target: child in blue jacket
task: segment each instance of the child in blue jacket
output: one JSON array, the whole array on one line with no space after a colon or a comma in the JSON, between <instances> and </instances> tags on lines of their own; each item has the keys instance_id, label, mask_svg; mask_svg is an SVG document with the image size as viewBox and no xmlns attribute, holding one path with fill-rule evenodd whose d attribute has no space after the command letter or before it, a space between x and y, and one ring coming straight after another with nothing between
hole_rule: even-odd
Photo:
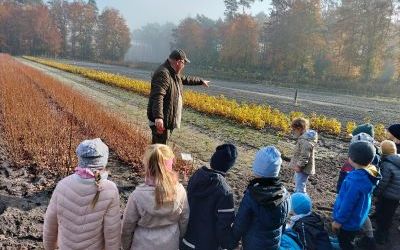
<instances>
[{"instance_id":1,"label":"child in blue jacket","mask_svg":"<svg viewBox=\"0 0 400 250\"><path fill-rule=\"evenodd\" d=\"M371 206L371 199L372 193L378 182L381 177L376 167L371 164L375 156L376 152L374 145L365 141L357 141L359 142L352 143L349 148L349 163L356 169L349 173L343 182L334 205L332 229L338 236L340 246L342 250L354 249L352 242L366 220Z\"/></svg>"},{"instance_id":2,"label":"child in blue jacket","mask_svg":"<svg viewBox=\"0 0 400 250\"><path fill-rule=\"evenodd\" d=\"M282 161L280 152L273 146L263 148L257 152L253 165L253 171L255 178L251 180L245 192L233 225L233 236L235 245L242 238L242 245L244 250L275 250L279 249L282 230L286 222L290 206L290 196L283 184L278 177Z\"/></svg>"},{"instance_id":3,"label":"child in blue jacket","mask_svg":"<svg viewBox=\"0 0 400 250\"><path fill-rule=\"evenodd\" d=\"M369 134L362 132L361 133L353 135L353 136L350 143L351 144L358 141L364 141L372 143L374 145L376 152L375 156L371 164L379 168L380 160L381 160L380 153L381 155L380 149L376 146L375 145L376 142L373 137ZM354 167L350 164L348 160L346 160L340 171L338 180L337 185L337 191L335 192L339 193L340 189L341 186L344 180L348 173L354 170Z\"/></svg>"}]
</instances>

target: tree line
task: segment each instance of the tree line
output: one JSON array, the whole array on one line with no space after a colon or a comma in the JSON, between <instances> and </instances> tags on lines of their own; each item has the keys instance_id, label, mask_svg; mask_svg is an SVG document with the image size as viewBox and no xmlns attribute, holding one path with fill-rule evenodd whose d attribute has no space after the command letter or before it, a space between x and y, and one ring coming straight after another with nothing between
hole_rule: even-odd
<instances>
[{"instance_id":1,"label":"tree line","mask_svg":"<svg viewBox=\"0 0 400 250\"><path fill-rule=\"evenodd\" d=\"M122 60L130 46L130 31L126 22L117 9L106 8L100 14L95 0L74 0L72 3L65 0L50 0L46 4L39 0L0 0L0 52L16 55L35 55L58 56L83 60L108 60L115 61Z\"/></svg>"},{"instance_id":2,"label":"tree line","mask_svg":"<svg viewBox=\"0 0 400 250\"><path fill-rule=\"evenodd\" d=\"M339 82L344 86L354 82L364 82L363 87L379 86L378 82L385 82L388 87L398 87L400 69L399 38L398 1L391 0L272 0L269 15L262 13L254 17L245 12L255 0L225 0L225 20L212 20L203 16L199 16L182 20L172 33L172 47L180 47L187 51L191 58L193 63L224 71L244 72L259 78L273 81L300 82L324 84Z\"/></svg>"},{"instance_id":3,"label":"tree line","mask_svg":"<svg viewBox=\"0 0 400 250\"><path fill-rule=\"evenodd\" d=\"M341 87L345 87L351 83L369 83L359 85L366 90L372 87L376 90L381 90L383 85L389 93L394 88L399 88L400 73L399 34L399 0L271 0L270 9L256 15L249 15L248 10L256 0L225 0L225 17L217 20L213 20L203 15L185 18L176 25L169 23L164 25L148 24L130 34L126 21L117 10L108 8L99 13L95 0L82 1L50 0L45 4L40 0L0 0L0 53L58 56L83 60L104 60L117 61L123 59L130 46L132 40L133 45L128 55L131 60L158 62L164 59L172 48L182 48L187 51L195 67L236 77L247 76L258 79L278 82L323 84Z\"/></svg>"}]
</instances>

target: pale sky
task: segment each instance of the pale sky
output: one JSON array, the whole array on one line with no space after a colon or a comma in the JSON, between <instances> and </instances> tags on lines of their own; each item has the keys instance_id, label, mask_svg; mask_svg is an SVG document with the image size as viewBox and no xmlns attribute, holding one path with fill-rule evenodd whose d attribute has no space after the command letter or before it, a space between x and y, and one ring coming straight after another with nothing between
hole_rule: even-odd
<instances>
[{"instance_id":1,"label":"pale sky","mask_svg":"<svg viewBox=\"0 0 400 250\"><path fill-rule=\"evenodd\" d=\"M194 17L198 14L202 14L212 19L224 18L224 0L97 0L97 4L100 11L102 11L104 7L112 7L119 10L127 21L131 30L139 28L148 23L157 22L162 24L168 21L177 24L181 20L187 17ZM262 11L266 13L270 13L270 0L265 0L262 2L256 1L248 12L255 15Z\"/></svg>"}]
</instances>

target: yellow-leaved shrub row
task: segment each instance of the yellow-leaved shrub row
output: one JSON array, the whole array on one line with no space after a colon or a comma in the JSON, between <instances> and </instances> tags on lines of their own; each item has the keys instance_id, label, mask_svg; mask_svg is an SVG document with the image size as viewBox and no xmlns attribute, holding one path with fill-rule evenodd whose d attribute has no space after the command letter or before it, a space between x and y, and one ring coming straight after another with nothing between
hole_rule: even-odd
<instances>
[{"instance_id":1,"label":"yellow-leaved shrub row","mask_svg":"<svg viewBox=\"0 0 400 250\"><path fill-rule=\"evenodd\" d=\"M239 103L232 99L229 99L223 96L213 96L188 90L184 90L184 105L196 110L209 114L221 116L236 121L241 124L250 126L257 129L270 128L286 133L290 132L290 124L291 120L297 117L306 117L302 112L292 112L288 115L267 105L263 105ZM148 96L150 92L150 85L148 82L134 79L111 73L65 64L50 60L26 56L25 58L36 62L72 73L81 75L87 78L107 84L109 84L129 90L143 95ZM336 136L341 133L342 125L336 118L329 118L322 115L313 114L309 117L311 128ZM383 124L379 124L375 126L376 139L384 139L385 130ZM355 128L356 123L352 122L348 122L345 129L348 134Z\"/></svg>"}]
</instances>

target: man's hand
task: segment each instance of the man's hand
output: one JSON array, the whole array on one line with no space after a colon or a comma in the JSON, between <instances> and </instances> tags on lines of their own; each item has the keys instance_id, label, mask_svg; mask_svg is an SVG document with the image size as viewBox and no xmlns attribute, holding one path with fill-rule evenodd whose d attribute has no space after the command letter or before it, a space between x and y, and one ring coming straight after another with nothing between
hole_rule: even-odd
<instances>
[{"instance_id":1,"label":"man's hand","mask_svg":"<svg viewBox=\"0 0 400 250\"><path fill-rule=\"evenodd\" d=\"M164 129L163 119L158 118L156 119L155 120L155 124L157 131L158 134L162 134L164 132L165 128Z\"/></svg>"},{"instance_id":2,"label":"man's hand","mask_svg":"<svg viewBox=\"0 0 400 250\"><path fill-rule=\"evenodd\" d=\"M208 81L204 80L202 85L205 87L209 87L209 82L211 81Z\"/></svg>"},{"instance_id":3,"label":"man's hand","mask_svg":"<svg viewBox=\"0 0 400 250\"><path fill-rule=\"evenodd\" d=\"M339 233L340 228L341 230L342 225L334 221L332 223L332 230L334 234L335 232L335 234Z\"/></svg>"},{"instance_id":4,"label":"man's hand","mask_svg":"<svg viewBox=\"0 0 400 250\"><path fill-rule=\"evenodd\" d=\"M294 165L294 171L298 173L299 172L301 172L301 168L300 167L296 165L295 167Z\"/></svg>"}]
</instances>

